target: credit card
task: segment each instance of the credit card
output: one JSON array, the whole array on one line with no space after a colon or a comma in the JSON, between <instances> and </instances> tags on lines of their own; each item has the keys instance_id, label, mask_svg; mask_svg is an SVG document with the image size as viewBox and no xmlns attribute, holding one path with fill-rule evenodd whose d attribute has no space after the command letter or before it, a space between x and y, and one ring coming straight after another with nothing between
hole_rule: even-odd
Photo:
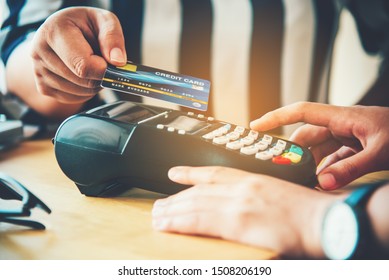
<instances>
[{"instance_id":1,"label":"credit card","mask_svg":"<svg viewBox=\"0 0 389 280\"><path fill-rule=\"evenodd\" d=\"M150 97L198 110L207 111L210 88L210 82L206 80L193 77L146 66L128 62L125 66L118 67L110 65L107 68L101 83L102 87L140 96Z\"/></svg>"}]
</instances>

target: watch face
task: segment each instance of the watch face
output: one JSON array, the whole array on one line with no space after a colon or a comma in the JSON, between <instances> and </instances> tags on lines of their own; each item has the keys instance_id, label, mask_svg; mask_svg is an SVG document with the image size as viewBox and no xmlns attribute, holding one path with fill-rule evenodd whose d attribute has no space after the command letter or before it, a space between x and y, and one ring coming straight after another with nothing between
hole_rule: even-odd
<instances>
[{"instance_id":1,"label":"watch face","mask_svg":"<svg viewBox=\"0 0 389 280\"><path fill-rule=\"evenodd\" d=\"M357 246L359 237L358 221L355 213L349 205L343 202L335 202L328 210L323 220L321 241L324 252L329 259L347 259L351 258Z\"/></svg>"}]
</instances>

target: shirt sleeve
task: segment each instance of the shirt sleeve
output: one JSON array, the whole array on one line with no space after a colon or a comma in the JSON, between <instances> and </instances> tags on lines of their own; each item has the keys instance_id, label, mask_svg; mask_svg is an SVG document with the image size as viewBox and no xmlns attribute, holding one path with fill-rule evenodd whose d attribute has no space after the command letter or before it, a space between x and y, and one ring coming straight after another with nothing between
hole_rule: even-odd
<instances>
[{"instance_id":1,"label":"shirt sleeve","mask_svg":"<svg viewBox=\"0 0 389 280\"><path fill-rule=\"evenodd\" d=\"M25 41L29 34L37 30L44 21L49 16L54 12L62 7L66 1L54 0L43 0L39 1L27 0L17 0L9 1L1 0L0 7L2 7L0 36L0 54L1 58L0 65L0 90L4 95L7 91L7 88L5 76L5 68L8 60L14 49L20 44Z\"/></svg>"},{"instance_id":2,"label":"shirt sleeve","mask_svg":"<svg viewBox=\"0 0 389 280\"><path fill-rule=\"evenodd\" d=\"M29 33L37 30L47 17L62 7L66 1L52 0L43 0L39 1L27 0L15 0L13 1L2 1L4 6L2 17L0 35L0 40L1 58L5 66L11 53L19 44L25 40Z\"/></svg>"},{"instance_id":3,"label":"shirt sleeve","mask_svg":"<svg viewBox=\"0 0 389 280\"><path fill-rule=\"evenodd\" d=\"M5 77L5 70L9 59L13 51L22 43L33 38L34 33L43 23L47 18L55 12L64 8L72 6L84 6L93 1L81 0L25 0L0 0L0 26L0 57L0 113L4 113L14 119L21 119L27 124L40 125L40 129L45 126L48 120L30 108L21 100L16 96L8 92Z\"/></svg>"},{"instance_id":4,"label":"shirt sleeve","mask_svg":"<svg viewBox=\"0 0 389 280\"><path fill-rule=\"evenodd\" d=\"M37 30L48 17L55 12L61 9L72 6L84 6L93 1L79 0L80 1L71 0L12 0L10 1L0 0L0 5L2 12L0 19L1 28L0 31L0 53L1 57L0 70L0 89L3 93L6 90L5 81L1 75L4 75L4 69L10 56L15 48L20 44L25 41L29 34Z\"/></svg>"}]
</instances>

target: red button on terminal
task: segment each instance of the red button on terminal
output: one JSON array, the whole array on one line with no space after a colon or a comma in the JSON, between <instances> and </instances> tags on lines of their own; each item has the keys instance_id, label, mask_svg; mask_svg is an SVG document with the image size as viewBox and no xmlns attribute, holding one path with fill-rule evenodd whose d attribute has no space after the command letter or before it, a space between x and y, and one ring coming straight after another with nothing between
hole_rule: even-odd
<instances>
[{"instance_id":1,"label":"red button on terminal","mask_svg":"<svg viewBox=\"0 0 389 280\"><path fill-rule=\"evenodd\" d=\"M273 157L272 160L273 163L283 165L290 165L292 163L290 159L288 158L286 158L282 156L275 156L277 157Z\"/></svg>"}]
</instances>

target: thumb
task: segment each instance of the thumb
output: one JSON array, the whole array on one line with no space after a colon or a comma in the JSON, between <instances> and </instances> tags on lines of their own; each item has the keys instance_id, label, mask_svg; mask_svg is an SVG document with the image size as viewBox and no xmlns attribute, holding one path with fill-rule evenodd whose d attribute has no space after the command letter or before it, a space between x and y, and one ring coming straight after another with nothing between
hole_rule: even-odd
<instances>
[{"instance_id":1,"label":"thumb","mask_svg":"<svg viewBox=\"0 0 389 280\"><path fill-rule=\"evenodd\" d=\"M127 57L125 48L124 37L121 25L117 17L112 13L108 11L104 10L98 11L100 12L92 14L94 27L97 32L98 37L98 41L102 55L106 61L113 65L120 66L124 65L127 61Z\"/></svg>"},{"instance_id":2,"label":"thumb","mask_svg":"<svg viewBox=\"0 0 389 280\"><path fill-rule=\"evenodd\" d=\"M356 179L372 171L373 169L373 163L372 156L364 150L347 158L340 160L325 168L319 173L318 178L319 183L322 188L328 190L334 190L346 185Z\"/></svg>"}]
</instances>

